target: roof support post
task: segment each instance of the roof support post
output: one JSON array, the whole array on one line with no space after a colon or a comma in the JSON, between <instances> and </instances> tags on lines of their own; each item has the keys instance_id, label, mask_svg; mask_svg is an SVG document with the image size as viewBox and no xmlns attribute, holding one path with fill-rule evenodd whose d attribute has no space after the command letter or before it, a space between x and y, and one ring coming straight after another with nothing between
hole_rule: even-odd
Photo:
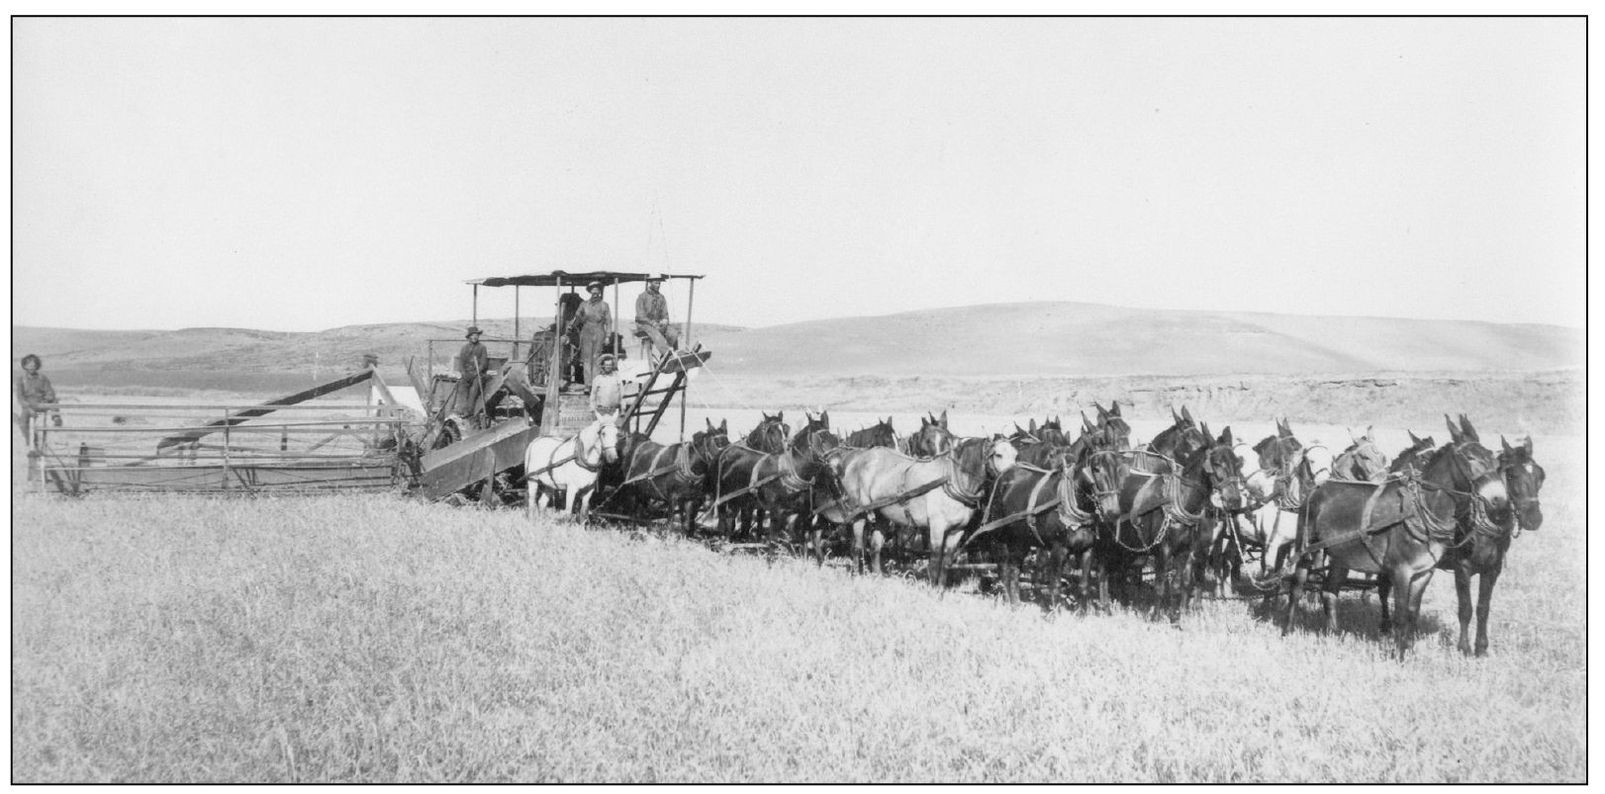
<instances>
[{"instance_id":1,"label":"roof support post","mask_svg":"<svg viewBox=\"0 0 1605 794\"><path fill-rule=\"evenodd\" d=\"M479 284L473 284L472 319L471 323L477 327L477 312Z\"/></svg>"}]
</instances>

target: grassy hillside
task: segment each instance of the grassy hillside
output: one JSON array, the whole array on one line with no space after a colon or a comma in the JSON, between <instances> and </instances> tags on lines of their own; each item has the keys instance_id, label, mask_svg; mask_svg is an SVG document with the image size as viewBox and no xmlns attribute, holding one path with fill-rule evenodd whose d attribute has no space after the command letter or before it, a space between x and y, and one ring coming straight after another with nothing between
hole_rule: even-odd
<instances>
[{"instance_id":1,"label":"grassy hillside","mask_svg":"<svg viewBox=\"0 0 1605 794\"><path fill-rule=\"evenodd\" d=\"M802 323L749 330L737 336L707 335L724 369L744 375L777 374L972 376L1074 376L1344 373L1390 371L1540 370L1582 366L1583 331L1554 326L1502 325L1490 323L1131 309L1089 304L1045 302L976 306Z\"/></svg>"}]
</instances>

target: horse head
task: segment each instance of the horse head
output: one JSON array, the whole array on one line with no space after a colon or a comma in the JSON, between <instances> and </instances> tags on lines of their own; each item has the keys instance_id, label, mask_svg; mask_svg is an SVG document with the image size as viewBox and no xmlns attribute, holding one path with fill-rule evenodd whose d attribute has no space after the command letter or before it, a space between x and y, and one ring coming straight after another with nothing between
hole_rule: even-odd
<instances>
[{"instance_id":1,"label":"horse head","mask_svg":"<svg viewBox=\"0 0 1605 794\"><path fill-rule=\"evenodd\" d=\"M1294 436L1284 420L1277 420L1277 433L1262 440L1252 448L1258 457L1259 468L1266 471L1282 473L1291 470L1302 453L1303 445Z\"/></svg>"},{"instance_id":2,"label":"horse head","mask_svg":"<svg viewBox=\"0 0 1605 794\"><path fill-rule=\"evenodd\" d=\"M828 411L817 417L806 415L807 422L792 438L789 447L791 454L811 467L821 465L830 452L840 447L840 441L831 431L829 426Z\"/></svg>"},{"instance_id":3,"label":"horse head","mask_svg":"<svg viewBox=\"0 0 1605 794\"><path fill-rule=\"evenodd\" d=\"M919 431L908 437L908 454L917 457L935 457L945 453L953 448L956 437L944 426L935 422L922 419L922 425Z\"/></svg>"},{"instance_id":4,"label":"horse head","mask_svg":"<svg viewBox=\"0 0 1605 794\"><path fill-rule=\"evenodd\" d=\"M1460 441L1452 441L1426 455L1420 466L1419 479L1457 495L1471 498L1473 502L1473 521L1479 512L1485 513L1490 520L1499 524L1507 523L1511 517L1511 504L1504 474L1495 455L1467 433L1460 432L1451 434L1459 437Z\"/></svg>"},{"instance_id":5,"label":"horse head","mask_svg":"<svg viewBox=\"0 0 1605 794\"><path fill-rule=\"evenodd\" d=\"M1102 520L1110 521L1120 514L1120 486L1129 472L1127 458L1111 445L1093 443L1084 446L1076 463L1076 475L1078 483Z\"/></svg>"},{"instance_id":6,"label":"horse head","mask_svg":"<svg viewBox=\"0 0 1605 794\"><path fill-rule=\"evenodd\" d=\"M1226 427L1221 435L1203 449L1201 462L1202 473L1213 492L1211 500L1225 510L1238 510L1244 506L1244 480L1242 472L1243 461L1235 452L1235 445L1230 427Z\"/></svg>"},{"instance_id":7,"label":"horse head","mask_svg":"<svg viewBox=\"0 0 1605 794\"><path fill-rule=\"evenodd\" d=\"M986 468L992 477L1000 475L1014 467L1018 457L1018 452L1013 444L1006 438L1000 435L995 435L986 446Z\"/></svg>"},{"instance_id":8,"label":"horse head","mask_svg":"<svg viewBox=\"0 0 1605 794\"><path fill-rule=\"evenodd\" d=\"M1101 420L1100 424L1106 435L1107 441L1117 449L1125 449L1130 447L1130 426L1121 415L1118 403L1114 402Z\"/></svg>"},{"instance_id":9,"label":"horse head","mask_svg":"<svg viewBox=\"0 0 1605 794\"><path fill-rule=\"evenodd\" d=\"M1543 519L1539 495L1545 476L1544 469L1532 459L1533 443L1529 435L1521 446L1512 447L1501 435L1502 448L1498 458L1499 466L1506 483L1507 490L1513 506L1519 529L1525 531L1535 531L1539 529Z\"/></svg>"},{"instance_id":10,"label":"horse head","mask_svg":"<svg viewBox=\"0 0 1605 794\"><path fill-rule=\"evenodd\" d=\"M590 449L596 449L602 462L610 465L617 463L620 458L622 435L618 423L620 411L616 410L607 414L597 414L597 420L581 431L579 442L587 451L588 458Z\"/></svg>"},{"instance_id":11,"label":"horse head","mask_svg":"<svg viewBox=\"0 0 1605 794\"><path fill-rule=\"evenodd\" d=\"M708 462L717 458L722 451L730 445L727 420L722 420L720 425L714 426L710 420L706 420L706 430L694 433L691 442L691 449L695 457L704 462Z\"/></svg>"},{"instance_id":12,"label":"horse head","mask_svg":"<svg viewBox=\"0 0 1605 794\"><path fill-rule=\"evenodd\" d=\"M742 440L745 444L755 450L766 453L777 454L785 450L787 440L791 435L790 426L783 421L783 411L773 416L763 413L763 421Z\"/></svg>"},{"instance_id":13,"label":"horse head","mask_svg":"<svg viewBox=\"0 0 1605 794\"><path fill-rule=\"evenodd\" d=\"M1333 476L1355 480L1366 481L1385 476L1389 469L1389 460L1368 435L1363 435L1355 439L1351 445L1337 456L1333 464Z\"/></svg>"}]
</instances>

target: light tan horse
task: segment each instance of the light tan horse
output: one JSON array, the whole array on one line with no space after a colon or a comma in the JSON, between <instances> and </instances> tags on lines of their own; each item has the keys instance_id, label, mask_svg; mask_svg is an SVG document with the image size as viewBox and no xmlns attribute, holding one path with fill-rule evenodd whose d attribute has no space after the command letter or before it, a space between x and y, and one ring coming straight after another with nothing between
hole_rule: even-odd
<instances>
[{"instance_id":1,"label":"light tan horse","mask_svg":"<svg viewBox=\"0 0 1605 794\"><path fill-rule=\"evenodd\" d=\"M932 583L941 587L948 558L959 546L964 530L986 500L992 480L1015 465L1016 451L1005 437L960 439L950 450L930 459L915 459L889 448L854 449L832 455L831 462L846 513L871 509L883 519L899 527L926 530L931 552L930 574ZM864 521L854 521L854 557L862 559ZM874 568L879 573L879 556L885 537L877 524L873 540Z\"/></svg>"}]
</instances>

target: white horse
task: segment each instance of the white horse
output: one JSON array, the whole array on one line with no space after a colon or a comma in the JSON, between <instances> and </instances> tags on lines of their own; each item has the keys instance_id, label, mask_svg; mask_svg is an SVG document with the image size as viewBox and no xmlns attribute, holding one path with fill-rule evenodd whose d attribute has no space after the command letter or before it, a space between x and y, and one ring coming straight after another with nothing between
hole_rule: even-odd
<instances>
[{"instance_id":1,"label":"white horse","mask_svg":"<svg viewBox=\"0 0 1605 794\"><path fill-rule=\"evenodd\" d=\"M617 462L620 435L617 410L610 414L602 415L572 438L562 439L550 436L541 436L532 441L526 451L524 462L528 486L527 509L529 519L535 520L538 502L543 495L550 494L552 507L556 507L556 494L561 491L566 495L563 516L571 515L578 500L581 520L585 519L601 466Z\"/></svg>"},{"instance_id":2,"label":"white horse","mask_svg":"<svg viewBox=\"0 0 1605 794\"><path fill-rule=\"evenodd\" d=\"M1324 444L1314 442L1302 451L1299 464L1295 466L1296 476L1284 480L1281 485L1287 489L1285 493L1277 490L1278 483L1275 473L1256 469L1246 477L1246 486L1252 502L1261 505L1248 513L1249 526L1242 530L1242 538L1260 543L1263 549L1259 576L1264 577L1282 568L1295 535L1299 509L1311 490L1330 477L1332 458L1330 451Z\"/></svg>"}]
</instances>

